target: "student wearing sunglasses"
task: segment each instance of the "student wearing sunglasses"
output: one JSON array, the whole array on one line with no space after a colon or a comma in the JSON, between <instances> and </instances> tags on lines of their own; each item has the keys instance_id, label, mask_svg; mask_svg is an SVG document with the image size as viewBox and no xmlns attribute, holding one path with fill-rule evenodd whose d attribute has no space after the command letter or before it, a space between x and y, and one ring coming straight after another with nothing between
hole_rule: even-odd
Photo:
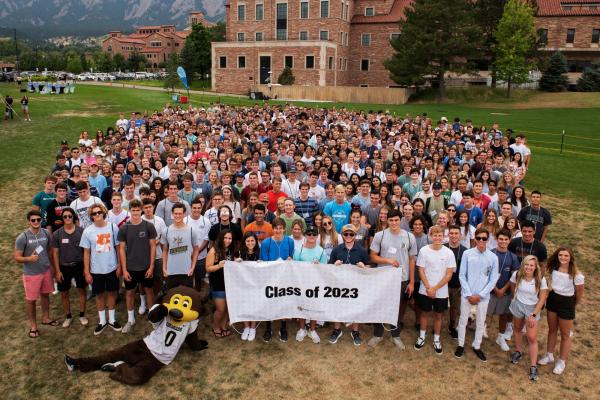
<instances>
[{"instance_id":1,"label":"student wearing sunglasses","mask_svg":"<svg viewBox=\"0 0 600 400\"><path fill-rule=\"evenodd\" d=\"M54 289L51 266L48 252L50 248L51 235L41 228L42 218L40 211L32 210L27 213L28 228L16 238L14 256L16 262L23 264L23 280L27 310L30 326L30 330L28 334L29 338L37 338L39 334L36 318L36 300L41 297L42 319L42 325L58 326L58 322L49 317L49 295Z\"/></svg>"}]
</instances>

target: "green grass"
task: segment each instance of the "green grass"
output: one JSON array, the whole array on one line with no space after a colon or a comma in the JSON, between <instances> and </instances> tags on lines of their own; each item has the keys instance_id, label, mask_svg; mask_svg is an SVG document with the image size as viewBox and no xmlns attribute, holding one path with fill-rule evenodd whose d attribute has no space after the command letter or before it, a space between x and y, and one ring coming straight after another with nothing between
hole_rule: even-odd
<instances>
[{"instance_id":1,"label":"green grass","mask_svg":"<svg viewBox=\"0 0 600 400\"><path fill-rule=\"evenodd\" d=\"M114 82L115 85L122 84L120 83L130 84L138 86L164 87L164 80L120 80ZM203 80L201 81L193 81L189 86L189 90L211 90L211 84L210 80ZM176 89L185 89L183 85L179 82Z\"/></svg>"}]
</instances>

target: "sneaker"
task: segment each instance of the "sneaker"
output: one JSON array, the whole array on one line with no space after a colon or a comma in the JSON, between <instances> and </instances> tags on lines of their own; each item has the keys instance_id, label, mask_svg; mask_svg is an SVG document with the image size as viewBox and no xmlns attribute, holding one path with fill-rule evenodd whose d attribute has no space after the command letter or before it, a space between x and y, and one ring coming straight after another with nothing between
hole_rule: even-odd
<instances>
[{"instance_id":1,"label":"sneaker","mask_svg":"<svg viewBox=\"0 0 600 400\"><path fill-rule=\"evenodd\" d=\"M400 337L392 337L391 340L392 342L398 349L403 350L405 349L405 346Z\"/></svg>"},{"instance_id":2,"label":"sneaker","mask_svg":"<svg viewBox=\"0 0 600 400\"><path fill-rule=\"evenodd\" d=\"M439 341L434 340L433 343L433 345L436 355L442 355L443 353L442 345L440 341L438 340Z\"/></svg>"},{"instance_id":3,"label":"sneaker","mask_svg":"<svg viewBox=\"0 0 600 400\"><path fill-rule=\"evenodd\" d=\"M96 328L94 330L94 335L100 335L104 330L107 326L109 324L98 324Z\"/></svg>"},{"instance_id":4,"label":"sneaker","mask_svg":"<svg viewBox=\"0 0 600 400\"><path fill-rule=\"evenodd\" d=\"M122 330L122 327L119 322L115 320L113 323L110 323L109 321L108 325L115 331L117 331L117 332Z\"/></svg>"},{"instance_id":5,"label":"sneaker","mask_svg":"<svg viewBox=\"0 0 600 400\"><path fill-rule=\"evenodd\" d=\"M510 341L512 339L513 331L512 324L508 324L506 329L503 335L505 339L506 340Z\"/></svg>"},{"instance_id":6,"label":"sneaker","mask_svg":"<svg viewBox=\"0 0 600 400\"><path fill-rule=\"evenodd\" d=\"M64 328L68 328L70 326L72 322L72 318L67 318L63 321L62 326Z\"/></svg>"},{"instance_id":7,"label":"sneaker","mask_svg":"<svg viewBox=\"0 0 600 400\"><path fill-rule=\"evenodd\" d=\"M359 346L361 345L363 341L360 335L360 332L358 331L352 331L351 334L352 339L355 346Z\"/></svg>"},{"instance_id":8,"label":"sneaker","mask_svg":"<svg viewBox=\"0 0 600 400\"><path fill-rule=\"evenodd\" d=\"M320 342L320 338L316 330L310 330L309 333L309 335L314 344L319 344Z\"/></svg>"},{"instance_id":9,"label":"sneaker","mask_svg":"<svg viewBox=\"0 0 600 400\"><path fill-rule=\"evenodd\" d=\"M138 313L139 315L143 315L147 312L147 308L144 306L140 305L138 309Z\"/></svg>"},{"instance_id":10,"label":"sneaker","mask_svg":"<svg viewBox=\"0 0 600 400\"><path fill-rule=\"evenodd\" d=\"M473 350L477 357L483 362L487 362L487 359L485 355L481 349L477 349L473 348Z\"/></svg>"},{"instance_id":11,"label":"sneaker","mask_svg":"<svg viewBox=\"0 0 600 400\"><path fill-rule=\"evenodd\" d=\"M566 366L566 362L561 359L557 359L553 371L554 374L558 375L562 374Z\"/></svg>"},{"instance_id":12,"label":"sneaker","mask_svg":"<svg viewBox=\"0 0 600 400\"><path fill-rule=\"evenodd\" d=\"M135 324L135 322L132 322L128 321L122 329L121 332L125 334L130 332ZM112 325L111 327L114 329L115 329ZM116 321L115 322L116 324Z\"/></svg>"},{"instance_id":13,"label":"sneaker","mask_svg":"<svg viewBox=\"0 0 600 400\"><path fill-rule=\"evenodd\" d=\"M499 334L496 340L496 343L500 346L501 350L506 352L510 350L510 348L506 341L505 337L501 334Z\"/></svg>"},{"instance_id":14,"label":"sneaker","mask_svg":"<svg viewBox=\"0 0 600 400\"><path fill-rule=\"evenodd\" d=\"M265 330L264 334L263 335L263 341L267 343L271 342L272 338L272 331L270 330Z\"/></svg>"},{"instance_id":15,"label":"sneaker","mask_svg":"<svg viewBox=\"0 0 600 400\"><path fill-rule=\"evenodd\" d=\"M249 327L245 327L241 335L241 340L246 341L248 340L249 333L250 329Z\"/></svg>"},{"instance_id":16,"label":"sneaker","mask_svg":"<svg viewBox=\"0 0 600 400\"><path fill-rule=\"evenodd\" d=\"M420 336L419 336L416 341L414 345L414 349L418 351L419 351L424 347L425 343L425 338L423 338Z\"/></svg>"},{"instance_id":17,"label":"sneaker","mask_svg":"<svg viewBox=\"0 0 600 400\"><path fill-rule=\"evenodd\" d=\"M297 332L296 337L296 341L301 342L302 342L307 335L307 333L306 329L299 329Z\"/></svg>"},{"instance_id":18,"label":"sneaker","mask_svg":"<svg viewBox=\"0 0 600 400\"><path fill-rule=\"evenodd\" d=\"M518 364L522 357L522 353L520 351L516 351L512 353L510 357L510 361L514 364Z\"/></svg>"},{"instance_id":19,"label":"sneaker","mask_svg":"<svg viewBox=\"0 0 600 400\"><path fill-rule=\"evenodd\" d=\"M67 368L69 372L72 372L77 369L77 365L76 364L75 359L74 359L66 354L64 356L64 361Z\"/></svg>"},{"instance_id":20,"label":"sneaker","mask_svg":"<svg viewBox=\"0 0 600 400\"><path fill-rule=\"evenodd\" d=\"M378 336L374 336L367 342L368 346L373 347L377 346L382 340L383 338Z\"/></svg>"},{"instance_id":21,"label":"sneaker","mask_svg":"<svg viewBox=\"0 0 600 400\"><path fill-rule=\"evenodd\" d=\"M456 340L457 338L458 340L458 333L456 328L452 327L451 327L448 329L450 337Z\"/></svg>"},{"instance_id":22,"label":"sneaker","mask_svg":"<svg viewBox=\"0 0 600 400\"><path fill-rule=\"evenodd\" d=\"M455 358L457 358L459 359L463 357L464 353L464 347L462 346L458 346L455 351L454 354Z\"/></svg>"},{"instance_id":23,"label":"sneaker","mask_svg":"<svg viewBox=\"0 0 600 400\"><path fill-rule=\"evenodd\" d=\"M538 375L538 370L537 366L532 366L530 367L529 378L530 380L535 382L538 381L539 376Z\"/></svg>"},{"instance_id":24,"label":"sneaker","mask_svg":"<svg viewBox=\"0 0 600 400\"><path fill-rule=\"evenodd\" d=\"M124 364L124 361L118 361L113 363L109 363L103 364L100 368L101 370L105 372L114 372L119 365Z\"/></svg>"},{"instance_id":25,"label":"sneaker","mask_svg":"<svg viewBox=\"0 0 600 400\"><path fill-rule=\"evenodd\" d=\"M329 341L332 344L336 344L338 341L343 335L343 333L341 329L334 329L330 336Z\"/></svg>"},{"instance_id":26,"label":"sneaker","mask_svg":"<svg viewBox=\"0 0 600 400\"><path fill-rule=\"evenodd\" d=\"M256 337L256 329L254 328L249 328L248 336L246 340L249 341L254 341Z\"/></svg>"},{"instance_id":27,"label":"sneaker","mask_svg":"<svg viewBox=\"0 0 600 400\"><path fill-rule=\"evenodd\" d=\"M286 329L280 329L279 334L279 340L284 343L288 341L288 333Z\"/></svg>"},{"instance_id":28,"label":"sneaker","mask_svg":"<svg viewBox=\"0 0 600 400\"><path fill-rule=\"evenodd\" d=\"M89 320L84 316L80 316L82 317L79 317L80 324L83 326L87 326L89 322Z\"/></svg>"},{"instance_id":29,"label":"sneaker","mask_svg":"<svg viewBox=\"0 0 600 400\"><path fill-rule=\"evenodd\" d=\"M552 353L546 353L545 355L538 360L537 364L542 365L546 365L554 362L554 358Z\"/></svg>"}]
</instances>

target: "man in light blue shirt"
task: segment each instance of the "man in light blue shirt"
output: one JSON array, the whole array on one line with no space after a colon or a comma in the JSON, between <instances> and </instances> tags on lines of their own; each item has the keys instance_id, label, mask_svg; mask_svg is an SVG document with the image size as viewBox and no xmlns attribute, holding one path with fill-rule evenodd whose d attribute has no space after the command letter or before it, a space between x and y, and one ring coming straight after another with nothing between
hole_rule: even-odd
<instances>
[{"instance_id":1,"label":"man in light blue shirt","mask_svg":"<svg viewBox=\"0 0 600 400\"><path fill-rule=\"evenodd\" d=\"M336 232L340 233L343 226L349 223L349 218L351 210L351 205L345 198L345 189L343 185L338 185L335 189L335 200L327 203L324 209L324 213L332 218L335 226Z\"/></svg>"},{"instance_id":2,"label":"man in light blue shirt","mask_svg":"<svg viewBox=\"0 0 600 400\"><path fill-rule=\"evenodd\" d=\"M498 257L485 247L490 235L487 229L479 228L475 232L476 247L463 252L459 275L461 287L461 301L460 316L458 326L458 346L455 352L455 357L459 358L463 357L466 328L471 308L476 305L476 330L474 339L472 344L473 350L479 359L483 362L488 361L480 348L484 330L488 304L491 292L499 278Z\"/></svg>"}]
</instances>

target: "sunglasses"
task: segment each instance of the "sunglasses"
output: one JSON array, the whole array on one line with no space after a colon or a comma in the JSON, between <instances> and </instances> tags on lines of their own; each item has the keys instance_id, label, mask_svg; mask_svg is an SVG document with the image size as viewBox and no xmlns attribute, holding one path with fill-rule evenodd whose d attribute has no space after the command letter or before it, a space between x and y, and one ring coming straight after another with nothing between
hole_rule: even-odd
<instances>
[{"instance_id":1,"label":"sunglasses","mask_svg":"<svg viewBox=\"0 0 600 400\"><path fill-rule=\"evenodd\" d=\"M343 233L343 236L346 237L354 237L355 235L355 233L351 232L347 232Z\"/></svg>"},{"instance_id":2,"label":"sunglasses","mask_svg":"<svg viewBox=\"0 0 600 400\"><path fill-rule=\"evenodd\" d=\"M477 241L481 241L486 242L488 239L488 237L484 237L478 236L479 237L475 237L476 242Z\"/></svg>"},{"instance_id":3,"label":"sunglasses","mask_svg":"<svg viewBox=\"0 0 600 400\"><path fill-rule=\"evenodd\" d=\"M305 233L305 236L317 236L317 233L313 232L309 232Z\"/></svg>"},{"instance_id":4,"label":"sunglasses","mask_svg":"<svg viewBox=\"0 0 600 400\"><path fill-rule=\"evenodd\" d=\"M447 209L448 212L456 212L456 210L454 209Z\"/></svg>"},{"instance_id":5,"label":"sunglasses","mask_svg":"<svg viewBox=\"0 0 600 400\"><path fill-rule=\"evenodd\" d=\"M32 218L31 217L30 222L35 223L41 222L42 219L40 218Z\"/></svg>"},{"instance_id":6,"label":"sunglasses","mask_svg":"<svg viewBox=\"0 0 600 400\"><path fill-rule=\"evenodd\" d=\"M93 212L92 211L91 216L93 216L103 215L103 212L101 211L95 211L97 212Z\"/></svg>"},{"instance_id":7,"label":"sunglasses","mask_svg":"<svg viewBox=\"0 0 600 400\"><path fill-rule=\"evenodd\" d=\"M323 222L323 225L326 226L330 226L333 224L330 222Z\"/></svg>"},{"instance_id":8,"label":"sunglasses","mask_svg":"<svg viewBox=\"0 0 600 400\"><path fill-rule=\"evenodd\" d=\"M62 218L65 219L73 219L73 215L67 214L65 215L63 215Z\"/></svg>"}]
</instances>

